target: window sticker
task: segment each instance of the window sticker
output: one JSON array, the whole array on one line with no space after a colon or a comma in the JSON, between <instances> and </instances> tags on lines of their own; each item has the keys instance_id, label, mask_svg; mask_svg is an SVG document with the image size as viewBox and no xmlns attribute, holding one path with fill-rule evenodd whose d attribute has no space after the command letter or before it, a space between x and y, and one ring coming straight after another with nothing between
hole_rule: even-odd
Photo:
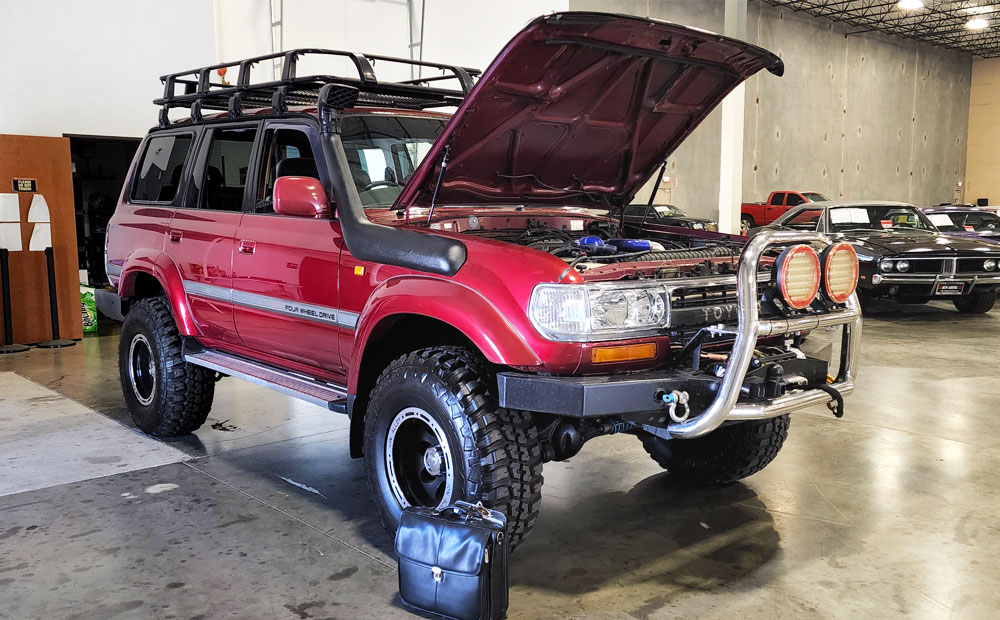
<instances>
[{"instance_id":1,"label":"window sticker","mask_svg":"<svg viewBox=\"0 0 1000 620\"><path fill-rule=\"evenodd\" d=\"M868 213L865 208L839 208L830 210L831 223L838 224L854 223L861 224L870 224Z\"/></svg>"},{"instance_id":2,"label":"window sticker","mask_svg":"<svg viewBox=\"0 0 1000 620\"><path fill-rule=\"evenodd\" d=\"M974 232L975 230L975 226L965 225L964 228L967 231Z\"/></svg>"},{"instance_id":3,"label":"window sticker","mask_svg":"<svg viewBox=\"0 0 1000 620\"><path fill-rule=\"evenodd\" d=\"M932 214L929 214L928 217L932 223L936 226L953 226L953 222L950 217L946 214L942 213L936 213Z\"/></svg>"},{"instance_id":4,"label":"window sticker","mask_svg":"<svg viewBox=\"0 0 1000 620\"><path fill-rule=\"evenodd\" d=\"M890 219L884 219L886 220L881 220L881 227L884 229L889 229L893 228L893 221Z\"/></svg>"},{"instance_id":5,"label":"window sticker","mask_svg":"<svg viewBox=\"0 0 1000 620\"><path fill-rule=\"evenodd\" d=\"M665 213L670 213L671 211L670 207L662 206L657 206L653 208L656 213L664 214Z\"/></svg>"},{"instance_id":6,"label":"window sticker","mask_svg":"<svg viewBox=\"0 0 1000 620\"><path fill-rule=\"evenodd\" d=\"M584 228L582 220L570 220L570 231L582 231Z\"/></svg>"}]
</instances>

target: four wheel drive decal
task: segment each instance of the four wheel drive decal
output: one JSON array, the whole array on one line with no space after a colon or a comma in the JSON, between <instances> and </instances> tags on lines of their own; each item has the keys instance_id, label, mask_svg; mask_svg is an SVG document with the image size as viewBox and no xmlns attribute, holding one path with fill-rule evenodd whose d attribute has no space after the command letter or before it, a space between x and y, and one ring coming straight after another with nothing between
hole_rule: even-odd
<instances>
[{"instance_id":1,"label":"four wheel drive decal","mask_svg":"<svg viewBox=\"0 0 1000 620\"><path fill-rule=\"evenodd\" d=\"M359 317L357 313L329 307L303 303L196 282L185 280L183 286L186 293L232 303L236 305L263 310L355 330Z\"/></svg>"}]
</instances>

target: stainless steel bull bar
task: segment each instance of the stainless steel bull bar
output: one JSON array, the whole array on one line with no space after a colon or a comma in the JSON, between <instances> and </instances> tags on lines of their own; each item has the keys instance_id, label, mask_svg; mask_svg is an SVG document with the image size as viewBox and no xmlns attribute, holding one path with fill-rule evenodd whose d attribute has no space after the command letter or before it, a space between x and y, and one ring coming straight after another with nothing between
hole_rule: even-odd
<instances>
[{"instance_id":1,"label":"stainless steel bull bar","mask_svg":"<svg viewBox=\"0 0 1000 620\"><path fill-rule=\"evenodd\" d=\"M763 231L751 239L743 249L738 269L737 286L737 307L738 321L734 342L717 395L711 404L701 415L681 423L673 423L667 429L672 436L682 438L695 438L710 433L725 422L764 419L781 415L814 405L830 402L832 398L827 392L815 389L794 390L778 398L759 403L738 403L743 382L749 367L759 337L843 324L843 331L839 373L831 387L844 396L853 392L860 354L860 341L862 322L860 307L856 294L851 297L843 308L827 314L785 319L759 319L757 277L762 256L767 249L773 246L794 243L831 242L827 236L806 232Z\"/></svg>"}]
</instances>

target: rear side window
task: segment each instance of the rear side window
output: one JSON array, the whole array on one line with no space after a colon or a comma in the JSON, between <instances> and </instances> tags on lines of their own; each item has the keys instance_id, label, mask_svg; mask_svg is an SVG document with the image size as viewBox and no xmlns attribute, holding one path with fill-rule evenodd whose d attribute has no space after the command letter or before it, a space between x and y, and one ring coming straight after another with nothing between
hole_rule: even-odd
<instances>
[{"instance_id":1,"label":"rear side window","mask_svg":"<svg viewBox=\"0 0 1000 620\"><path fill-rule=\"evenodd\" d=\"M176 195L186 157L190 149L193 139L190 134L158 136L149 140L146 150L136 172L132 185L131 200L135 202L171 202Z\"/></svg>"},{"instance_id":2,"label":"rear side window","mask_svg":"<svg viewBox=\"0 0 1000 620\"><path fill-rule=\"evenodd\" d=\"M208 154L205 176L202 184L203 208L212 210L241 211L251 156L257 128L220 129L213 132L212 142Z\"/></svg>"},{"instance_id":3,"label":"rear side window","mask_svg":"<svg viewBox=\"0 0 1000 620\"><path fill-rule=\"evenodd\" d=\"M785 200L785 193L775 193L772 197L770 204L773 205L783 205Z\"/></svg>"}]
</instances>

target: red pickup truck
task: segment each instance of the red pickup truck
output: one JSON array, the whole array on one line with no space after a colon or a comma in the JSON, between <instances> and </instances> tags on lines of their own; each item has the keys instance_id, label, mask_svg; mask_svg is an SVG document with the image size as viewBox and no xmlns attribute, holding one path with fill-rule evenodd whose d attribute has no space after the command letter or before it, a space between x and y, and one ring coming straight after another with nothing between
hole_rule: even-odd
<instances>
[{"instance_id":1,"label":"red pickup truck","mask_svg":"<svg viewBox=\"0 0 1000 620\"><path fill-rule=\"evenodd\" d=\"M769 224L778 218L791 208L809 202L821 202L830 200L818 192L806 191L794 191L782 190L771 193L766 202L743 203L741 209L741 230L746 231L752 228Z\"/></svg>"},{"instance_id":2,"label":"red pickup truck","mask_svg":"<svg viewBox=\"0 0 1000 620\"><path fill-rule=\"evenodd\" d=\"M836 402L853 390L861 319L855 295L857 262L851 249L812 232L764 232L752 238L653 224L698 242L660 241L644 226L627 235L620 214L648 177L733 87L763 68L780 75L783 61L765 49L706 32L648 19L592 13L560 13L537 18L512 40L485 72L452 66L330 50L295 50L224 64L240 75L232 86L211 78L221 65L166 75L159 123L142 142L108 231L105 266L124 317L119 346L119 374L127 409L139 429L158 437L191 433L207 420L217 379L237 377L350 416L350 454L364 459L375 510L391 532L405 507L478 501L507 515L510 546L519 544L535 522L541 500L542 462L571 459L594 436L630 433L675 480L706 484L731 482L757 472L775 457L785 438L791 413L818 404ZM838 376L828 384L828 360L808 358L793 346L796 331L844 324ZM295 69L300 56L349 58L353 76L310 75ZM393 62L423 66L429 78L392 82L374 74ZM282 80L251 83L251 68L283 61ZM171 121L172 108L190 108L190 119ZM431 111L453 106L454 116Z\"/></svg>"}]
</instances>

